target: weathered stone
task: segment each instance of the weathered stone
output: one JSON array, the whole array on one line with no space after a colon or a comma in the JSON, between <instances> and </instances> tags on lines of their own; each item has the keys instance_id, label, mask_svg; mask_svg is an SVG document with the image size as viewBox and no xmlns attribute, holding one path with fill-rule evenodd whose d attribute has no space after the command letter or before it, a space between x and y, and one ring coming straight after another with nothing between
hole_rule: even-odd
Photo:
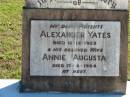
<instances>
[{"instance_id":1,"label":"weathered stone","mask_svg":"<svg viewBox=\"0 0 130 97\"><path fill-rule=\"evenodd\" d=\"M127 48L128 42L128 32L128 11L122 11L100 10L85 10L77 9L73 10L67 9L66 10L60 9L24 9L23 28L23 53L22 65L23 63L22 70L22 79L21 84L23 87L23 91L54 91L75 92L108 92L125 93L126 88L127 76L127 56L128 46ZM35 55L37 59L42 60L38 58L36 54L40 55L39 54L39 52L37 53L33 53L38 51L41 46L45 44L45 46L49 47L44 40L43 43L45 43L39 46L38 44L37 51L34 44L38 42L38 40L34 41L35 40L33 39L38 37L35 35L39 35L39 31L43 30L43 25L46 26L47 29L45 31L49 31L51 30L47 30L48 28L49 22L45 22L46 21L51 21L51 23L56 20L59 25L59 21L76 21L78 22L65 23L69 24L76 23L75 25L77 25L81 23L77 21L84 21L82 22L86 23L89 21L97 23L101 23L106 24L103 22L108 22L107 27L108 25L108 33L112 32L112 40L110 41L110 45L105 47L107 47L106 51L108 55L108 57L114 57L109 59L113 60L114 61L107 60L111 63L109 64L113 63L112 67L113 66L112 70L113 72L115 68L116 74L114 75L115 74L110 74L110 76L103 75L97 76L93 73L89 77L88 75L84 76L81 75L77 76L60 76L54 75L56 76L50 76L48 75L44 76L44 72L43 71L42 73L40 69L40 74L34 73L31 72L32 67L35 65L39 65L37 61L36 62L36 63L32 65L33 60L32 53L34 57ZM42 33L40 39L39 37L39 42L41 42L44 33ZM108 49L114 49L113 53L109 55L110 50ZM103 30L95 29L98 31L102 31ZM54 33L51 37L55 37ZM100 42L103 42L108 39L105 38L105 40ZM39 20L42 22L35 22ZM44 22L43 21L47 24L46 25L42 23ZM40 27L42 28L38 28L38 25ZM112 43L113 45L111 46L111 41ZM36 69L37 71L40 67ZM35 30L35 29L39 29L40 30ZM95 40L98 42L98 39ZM109 43L109 41L106 43L105 44ZM100 27L98 26L98 28L102 28ZM104 69L107 70L108 68ZM40 57L43 58L43 56ZM102 36L105 37L107 36ZM117 72L116 70L117 67Z\"/></svg>"},{"instance_id":2,"label":"weathered stone","mask_svg":"<svg viewBox=\"0 0 130 97\"><path fill-rule=\"evenodd\" d=\"M73 21L53 20L31 20L30 49L30 75L33 76L119 76L119 70L120 50L120 33L121 31L120 26L120 21ZM90 46L90 42L92 43Z\"/></svg>"},{"instance_id":3,"label":"weathered stone","mask_svg":"<svg viewBox=\"0 0 130 97\"><path fill-rule=\"evenodd\" d=\"M118 10L128 10L128 0L26 0L26 7L29 8L56 8L71 9L69 8L74 9L103 9Z\"/></svg>"}]
</instances>

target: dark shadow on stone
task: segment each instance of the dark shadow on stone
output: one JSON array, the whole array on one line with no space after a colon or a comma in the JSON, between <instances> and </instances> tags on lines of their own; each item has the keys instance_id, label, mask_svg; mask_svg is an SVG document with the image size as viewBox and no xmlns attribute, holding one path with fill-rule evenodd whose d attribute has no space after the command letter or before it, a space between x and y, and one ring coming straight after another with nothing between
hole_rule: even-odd
<instances>
[{"instance_id":1,"label":"dark shadow on stone","mask_svg":"<svg viewBox=\"0 0 130 97\"><path fill-rule=\"evenodd\" d=\"M15 83L10 85L6 87L0 89L0 97L123 97L123 95L119 94L104 93L70 93L56 92L34 92L36 93L30 92L32 93L28 92L25 93L19 92L20 86L19 82L17 82Z\"/></svg>"}]
</instances>

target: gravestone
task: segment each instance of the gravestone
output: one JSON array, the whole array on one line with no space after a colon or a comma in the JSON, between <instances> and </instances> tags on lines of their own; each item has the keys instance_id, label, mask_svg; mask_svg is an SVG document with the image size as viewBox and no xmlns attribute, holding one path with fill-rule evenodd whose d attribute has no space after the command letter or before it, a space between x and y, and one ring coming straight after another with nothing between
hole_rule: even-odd
<instances>
[{"instance_id":1,"label":"gravestone","mask_svg":"<svg viewBox=\"0 0 130 97\"><path fill-rule=\"evenodd\" d=\"M128 0L26 0L26 4L23 10L23 37L22 70L21 91L47 91L70 92L102 92L121 93L125 93L126 89L127 75L127 53L128 49L127 45L128 37L127 33L128 31Z\"/></svg>"}]
</instances>

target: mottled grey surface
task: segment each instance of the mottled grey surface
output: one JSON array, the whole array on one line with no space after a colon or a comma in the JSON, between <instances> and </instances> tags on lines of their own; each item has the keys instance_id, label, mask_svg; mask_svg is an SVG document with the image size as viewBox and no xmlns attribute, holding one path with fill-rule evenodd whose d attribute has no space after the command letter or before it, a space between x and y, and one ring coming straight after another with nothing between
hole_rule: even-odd
<instances>
[{"instance_id":1,"label":"mottled grey surface","mask_svg":"<svg viewBox=\"0 0 130 97\"><path fill-rule=\"evenodd\" d=\"M127 65L128 59L127 61L128 55L128 46L127 48L128 42L128 11L124 11L98 10L84 10L76 9L78 10L64 9L66 10L60 9L31 9L25 8L24 11L23 16L24 14L23 23L23 43L22 45L23 49L22 56L23 54L22 63L22 71L21 90L24 91L50 91L79 92L108 92L125 93L126 89L127 73ZM32 18L34 20L60 20L79 21L90 21L88 20L95 21L120 21L121 27L120 40L120 54L119 71L119 76L113 77L104 77L100 76L96 77L84 76L70 76L72 77L66 76L46 76L48 77L42 76L30 76L30 38L31 22ZM111 29L107 30L110 31Z\"/></svg>"},{"instance_id":2,"label":"mottled grey surface","mask_svg":"<svg viewBox=\"0 0 130 97\"><path fill-rule=\"evenodd\" d=\"M33 76L119 76L119 69L120 49L120 22L109 21L62 21L36 20L32 20L31 22L31 26L30 57L30 75ZM63 60L61 57L58 61L57 57L54 61L53 59L48 57L53 55L60 56L64 55L64 56ZM54 41L61 41L65 43L63 44L54 44ZM95 43L96 41L96 45L90 45L86 44L86 42L90 42ZM98 27L94 28L90 28L89 26L102 26L102 28ZM86 50L85 52L77 51L77 49L81 49ZM57 67L52 64L62 64L62 67L61 65ZM58 27L52 28L54 27L51 28L52 25L58 25ZM73 51L65 51L65 49L73 49ZM100 60L103 58L97 58L104 56L106 60ZM66 73L62 72L65 70L70 70ZM81 45L77 44L77 42L81 42ZM72 34L75 34L75 37L72 37ZM68 44L68 42L72 42L72 44ZM90 57L92 56L96 57L96 61L95 58ZM79 36L84 35L84 38ZM68 37L66 33L70 34ZM97 49L92 51L93 47L95 49ZM64 37L64 34L66 34L66 37ZM58 49L58 51L54 50ZM45 57L44 59L43 61L43 57ZM63 37L59 37L62 36L63 34ZM96 65L96 67L93 66ZM44 31L43 33L41 32ZM89 66L91 65L92 67Z\"/></svg>"},{"instance_id":3,"label":"mottled grey surface","mask_svg":"<svg viewBox=\"0 0 130 97\"><path fill-rule=\"evenodd\" d=\"M105 9L118 10L116 9L121 10L128 10L128 0L26 0L26 7L35 8L65 8L80 9Z\"/></svg>"}]
</instances>

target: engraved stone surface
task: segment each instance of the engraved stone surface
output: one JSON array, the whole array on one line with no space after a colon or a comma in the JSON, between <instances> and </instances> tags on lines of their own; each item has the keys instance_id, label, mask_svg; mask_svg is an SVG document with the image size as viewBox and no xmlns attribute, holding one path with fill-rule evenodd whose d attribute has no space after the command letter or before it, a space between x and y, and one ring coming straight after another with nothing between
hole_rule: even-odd
<instances>
[{"instance_id":1,"label":"engraved stone surface","mask_svg":"<svg viewBox=\"0 0 130 97\"><path fill-rule=\"evenodd\" d=\"M58 21L52 20L31 20L30 51L30 75L33 76L119 76L119 72L120 46L120 26L121 26L119 21L64 21L56 20Z\"/></svg>"},{"instance_id":2,"label":"engraved stone surface","mask_svg":"<svg viewBox=\"0 0 130 97\"><path fill-rule=\"evenodd\" d=\"M121 93L125 93L126 89L127 76L128 52L128 10L121 11L117 10L90 10L74 9L76 10L68 9L59 9L51 8L53 9L44 8L46 9L40 8L31 8L27 7L29 8L24 8L23 15L23 32L22 43L23 41L22 48L22 69L21 86L20 91L24 92L37 91L35 92L44 91L71 92L78 92L83 93L89 92L93 93L98 92ZM87 56L93 56L104 56L97 59L89 57ZM76 54L77 55L81 55L80 57L72 56ZM73 48L71 49L64 49L66 48ZM95 49L91 49L90 53L90 47ZM67 63L73 63L72 65ZM50 55L52 56L45 56Z\"/></svg>"},{"instance_id":3,"label":"engraved stone surface","mask_svg":"<svg viewBox=\"0 0 130 97\"><path fill-rule=\"evenodd\" d=\"M65 8L80 9L105 9L118 10L116 9L123 10L128 10L128 0L26 0L26 7L37 8Z\"/></svg>"}]
</instances>

